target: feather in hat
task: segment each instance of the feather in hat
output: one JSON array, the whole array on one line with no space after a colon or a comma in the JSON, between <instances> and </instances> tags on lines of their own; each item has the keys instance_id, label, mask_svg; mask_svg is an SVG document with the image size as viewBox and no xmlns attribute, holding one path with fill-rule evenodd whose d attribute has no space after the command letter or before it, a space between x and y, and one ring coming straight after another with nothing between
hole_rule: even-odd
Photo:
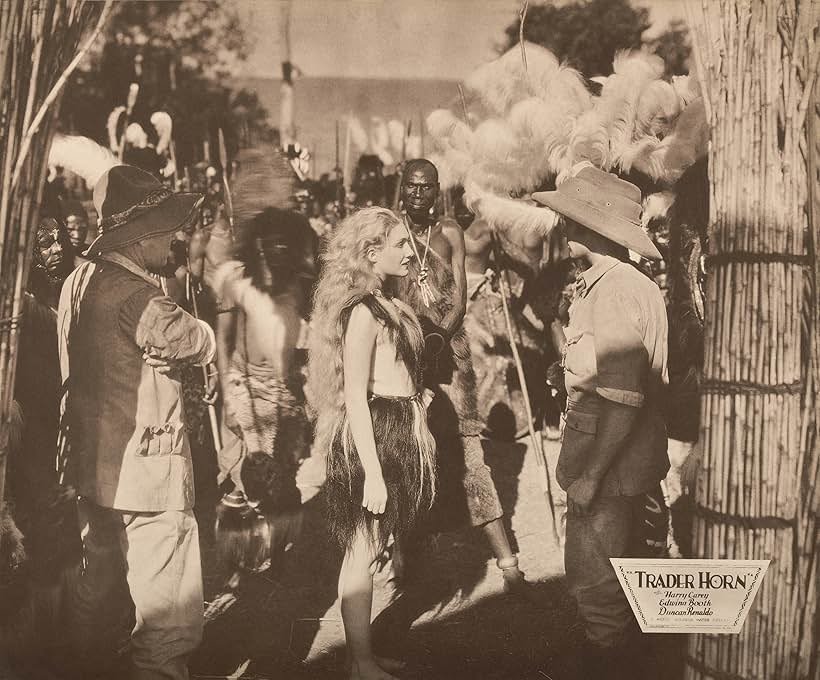
<instances>
[{"instance_id":1,"label":"feather in hat","mask_svg":"<svg viewBox=\"0 0 820 680\"><path fill-rule=\"evenodd\" d=\"M69 136L57 134L54 138L49 155L48 164L52 167L61 166L83 178L89 188L93 188L104 172L114 166L120 163L113 153L96 142L84 136Z\"/></svg>"}]
</instances>

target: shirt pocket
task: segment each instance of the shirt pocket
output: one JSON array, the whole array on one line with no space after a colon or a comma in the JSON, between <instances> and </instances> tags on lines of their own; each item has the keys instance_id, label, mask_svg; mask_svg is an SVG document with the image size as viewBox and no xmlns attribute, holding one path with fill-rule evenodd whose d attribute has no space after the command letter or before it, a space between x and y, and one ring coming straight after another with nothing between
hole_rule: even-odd
<instances>
[{"instance_id":1,"label":"shirt pocket","mask_svg":"<svg viewBox=\"0 0 820 680\"><path fill-rule=\"evenodd\" d=\"M573 387L582 385L593 384L597 374L597 364L595 350L594 336L591 332L575 329L568 327L566 335L566 343L564 355L564 364L565 372L571 375L568 387Z\"/></svg>"},{"instance_id":2,"label":"shirt pocket","mask_svg":"<svg viewBox=\"0 0 820 680\"><path fill-rule=\"evenodd\" d=\"M567 412L562 438L562 442L556 474L560 485L564 490L583 473L587 463L588 454L596 438L599 415L571 410Z\"/></svg>"},{"instance_id":3,"label":"shirt pocket","mask_svg":"<svg viewBox=\"0 0 820 680\"><path fill-rule=\"evenodd\" d=\"M160 426L154 425L143 425L142 434L136 450L136 455L142 457L166 456L182 453L182 424L168 422Z\"/></svg>"}]
</instances>

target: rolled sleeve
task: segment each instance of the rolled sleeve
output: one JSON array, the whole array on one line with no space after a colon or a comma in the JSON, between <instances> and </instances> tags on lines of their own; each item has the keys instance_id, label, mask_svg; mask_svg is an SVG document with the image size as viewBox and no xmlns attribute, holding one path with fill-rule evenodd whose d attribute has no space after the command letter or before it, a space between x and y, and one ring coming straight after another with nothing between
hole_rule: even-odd
<instances>
[{"instance_id":1,"label":"rolled sleeve","mask_svg":"<svg viewBox=\"0 0 820 680\"><path fill-rule=\"evenodd\" d=\"M215 334L208 324L190 315L169 297L146 291L139 291L130 297L121 308L119 318L120 328L142 348L152 348L157 355L164 359L190 362L196 364L206 364L213 360L216 350Z\"/></svg>"},{"instance_id":2,"label":"rolled sleeve","mask_svg":"<svg viewBox=\"0 0 820 680\"><path fill-rule=\"evenodd\" d=\"M621 294L600 299L592 316L597 370L597 381L596 390L599 395L608 400L636 408L643 406L649 359L638 324L639 318L637 307Z\"/></svg>"}]
</instances>

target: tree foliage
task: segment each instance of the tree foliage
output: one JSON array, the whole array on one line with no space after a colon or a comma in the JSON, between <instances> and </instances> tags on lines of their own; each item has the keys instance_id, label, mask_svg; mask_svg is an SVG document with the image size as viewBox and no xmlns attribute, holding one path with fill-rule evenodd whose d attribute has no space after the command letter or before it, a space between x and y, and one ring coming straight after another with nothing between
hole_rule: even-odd
<instances>
[{"instance_id":1,"label":"tree foliage","mask_svg":"<svg viewBox=\"0 0 820 680\"><path fill-rule=\"evenodd\" d=\"M139 93L130 120L140 123L150 136L154 135L149 118L154 111L163 110L172 115L178 161L181 166L203 160L206 140L211 151L210 160L217 161L217 131L223 128L228 146L235 149L240 133L246 142L255 131L268 136L267 114L254 93L243 91L234 94L226 83L237 73L248 52L249 46L233 1L225 0L154 0L117 3L116 11L107 27L105 42L82 71L76 74L66 91L61 112L61 121L65 129L107 143L106 122L110 110L126 105L130 83L139 83Z\"/></svg>"},{"instance_id":2,"label":"tree foliage","mask_svg":"<svg viewBox=\"0 0 820 680\"><path fill-rule=\"evenodd\" d=\"M559 5L549 3L530 6L524 24L524 39L548 48L560 59L577 69L587 77L611 75L614 56L620 50L638 49L645 46L666 59L669 74L685 73L689 50L686 27L679 21L666 32L648 43L643 41L643 34L651 25L647 8L633 7L629 0L577 0ZM505 41L502 48L504 52L519 42L520 16L505 29Z\"/></svg>"},{"instance_id":3,"label":"tree foliage","mask_svg":"<svg viewBox=\"0 0 820 680\"><path fill-rule=\"evenodd\" d=\"M666 76L685 75L689 73L690 66L691 44L687 27L684 21L676 20L671 22L667 30L647 43L648 48L654 53L662 57L666 66Z\"/></svg>"}]
</instances>

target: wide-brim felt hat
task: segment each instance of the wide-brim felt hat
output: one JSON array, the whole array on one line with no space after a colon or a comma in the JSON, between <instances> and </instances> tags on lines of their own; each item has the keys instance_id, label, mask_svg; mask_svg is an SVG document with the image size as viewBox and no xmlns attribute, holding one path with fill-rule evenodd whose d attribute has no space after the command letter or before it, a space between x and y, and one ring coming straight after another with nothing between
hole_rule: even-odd
<instances>
[{"instance_id":1,"label":"wide-brim felt hat","mask_svg":"<svg viewBox=\"0 0 820 680\"><path fill-rule=\"evenodd\" d=\"M555 191L537 192L532 194L533 199L562 215L623 246L648 259L661 260L662 256L641 225L641 193L638 187L588 163L579 163L571 169Z\"/></svg>"},{"instance_id":2,"label":"wide-brim felt hat","mask_svg":"<svg viewBox=\"0 0 820 680\"><path fill-rule=\"evenodd\" d=\"M151 174L133 166L119 165L108 169L100 178L93 189L93 201L98 217L99 235L83 254L93 256L160 235L174 232L191 221L203 198L202 194L188 193L174 193Z\"/></svg>"}]
</instances>

